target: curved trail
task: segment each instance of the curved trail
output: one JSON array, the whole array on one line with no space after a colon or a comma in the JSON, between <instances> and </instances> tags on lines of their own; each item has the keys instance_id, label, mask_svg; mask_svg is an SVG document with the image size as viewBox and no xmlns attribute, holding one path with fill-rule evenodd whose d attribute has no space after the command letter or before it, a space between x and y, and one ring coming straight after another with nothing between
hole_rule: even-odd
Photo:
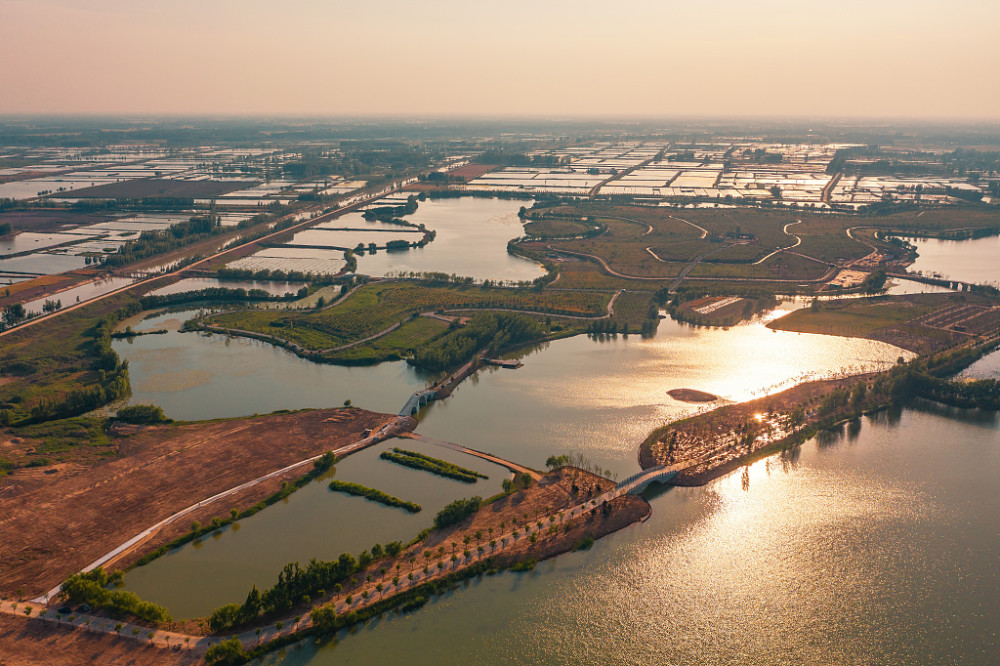
<instances>
[{"instance_id":1,"label":"curved trail","mask_svg":"<svg viewBox=\"0 0 1000 666\"><path fill-rule=\"evenodd\" d=\"M759 265L771 257L777 254L791 249L800 245L802 241L801 237L788 232L788 227L801 223L801 220L796 220L783 226L783 233L796 239L792 245L776 249L762 258L755 262L753 262L753 265Z\"/></svg>"},{"instance_id":2,"label":"curved trail","mask_svg":"<svg viewBox=\"0 0 1000 666\"><path fill-rule=\"evenodd\" d=\"M673 219L682 222L699 230L701 233L700 239L705 239L708 235L708 230L695 223L685 219L673 216L668 214L667 216L669 219Z\"/></svg>"},{"instance_id":3,"label":"curved trail","mask_svg":"<svg viewBox=\"0 0 1000 666\"><path fill-rule=\"evenodd\" d=\"M634 276L620 273L610 268L604 259L598 256L594 255L555 248L550 245L546 245L547 249L558 254L565 254L583 257L597 261L607 273L614 276L632 280L659 281L673 280L676 276L651 277L645 276Z\"/></svg>"}]
</instances>

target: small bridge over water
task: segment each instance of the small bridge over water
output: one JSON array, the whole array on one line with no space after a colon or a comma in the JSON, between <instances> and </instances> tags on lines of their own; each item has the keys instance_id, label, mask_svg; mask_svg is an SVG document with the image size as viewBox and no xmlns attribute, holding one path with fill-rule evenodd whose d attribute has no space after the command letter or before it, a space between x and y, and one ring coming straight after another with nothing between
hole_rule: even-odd
<instances>
[{"instance_id":1,"label":"small bridge over water","mask_svg":"<svg viewBox=\"0 0 1000 666\"><path fill-rule=\"evenodd\" d=\"M667 483L677 476L679 472L690 465L686 463L669 466L658 466L647 469L632 475L624 480L618 483L613 491L616 496L627 494L639 494L651 483L655 482L662 484Z\"/></svg>"},{"instance_id":2,"label":"small bridge over water","mask_svg":"<svg viewBox=\"0 0 1000 666\"><path fill-rule=\"evenodd\" d=\"M423 389L412 394L399 412L399 416L412 416L418 413L421 408L433 400L437 398L437 391L432 389Z\"/></svg>"}]
</instances>

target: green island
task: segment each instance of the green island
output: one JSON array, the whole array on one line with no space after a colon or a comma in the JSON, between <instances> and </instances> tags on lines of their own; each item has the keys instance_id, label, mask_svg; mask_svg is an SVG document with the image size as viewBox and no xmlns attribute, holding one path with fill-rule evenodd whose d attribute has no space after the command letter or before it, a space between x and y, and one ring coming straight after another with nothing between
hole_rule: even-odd
<instances>
[{"instance_id":1,"label":"green island","mask_svg":"<svg viewBox=\"0 0 1000 666\"><path fill-rule=\"evenodd\" d=\"M474 483L479 479L488 479L489 477L479 473L439 459L396 447L391 451L385 451L380 454L380 458L405 466L430 472L437 475L451 478L468 483Z\"/></svg>"},{"instance_id":2,"label":"green island","mask_svg":"<svg viewBox=\"0 0 1000 666\"><path fill-rule=\"evenodd\" d=\"M392 506L402 508L412 513L416 513L421 511L421 505L395 497L381 491L355 483L338 481L334 480L329 483L329 488L334 491L362 497L388 506Z\"/></svg>"}]
</instances>

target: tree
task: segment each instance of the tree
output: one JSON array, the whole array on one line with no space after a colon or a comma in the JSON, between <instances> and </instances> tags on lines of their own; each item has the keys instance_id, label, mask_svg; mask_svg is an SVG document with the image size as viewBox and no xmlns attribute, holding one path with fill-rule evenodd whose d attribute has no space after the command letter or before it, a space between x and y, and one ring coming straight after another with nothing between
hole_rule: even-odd
<instances>
[{"instance_id":1,"label":"tree","mask_svg":"<svg viewBox=\"0 0 1000 666\"><path fill-rule=\"evenodd\" d=\"M240 664L245 662L246 658L246 654L239 639L235 637L209 647L205 655L206 662L210 664L226 665L231 664Z\"/></svg>"},{"instance_id":2,"label":"tree","mask_svg":"<svg viewBox=\"0 0 1000 666\"><path fill-rule=\"evenodd\" d=\"M27 317L27 313L23 305L19 303L10 305L5 308L0 316L0 321L4 328L9 328L17 325Z\"/></svg>"}]
</instances>

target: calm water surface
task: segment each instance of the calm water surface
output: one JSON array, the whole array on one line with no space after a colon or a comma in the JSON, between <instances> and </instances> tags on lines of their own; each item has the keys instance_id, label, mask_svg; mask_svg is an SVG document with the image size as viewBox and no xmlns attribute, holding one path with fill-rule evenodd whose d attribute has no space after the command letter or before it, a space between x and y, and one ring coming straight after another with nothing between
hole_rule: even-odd
<instances>
[{"instance_id":1,"label":"calm water surface","mask_svg":"<svg viewBox=\"0 0 1000 666\"><path fill-rule=\"evenodd\" d=\"M183 421L267 413L280 409L341 406L348 398L356 405L375 411L397 413L411 393L428 383L426 377L401 361L365 367L348 367L312 363L280 348L254 340L199 333L181 333L176 330L184 321L196 315L196 310L161 314L149 319L138 316L122 323L121 327L132 325L136 331L174 329L164 335L151 335L112 342L113 349L128 362L132 389L131 404L159 404L169 417Z\"/></svg>"},{"instance_id":2,"label":"calm water surface","mask_svg":"<svg viewBox=\"0 0 1000 666\"><path fill-rule=\"evenodd\" d=\"M996 286L1000 283L1000 264L997 260L1000 255L1000 236L972 240L956 241L929 239L910 239L911 243L917 246L918 258L909 270L927 275L938 274L946 278L974 283L990 284Z\"/></svg>"},{"instance_id":3,"label":"calm water surface","mask_svg":"<svg viewBox=\"0 0 1000 666\"><path fill-rule=\"evenodd\" d=\"M331 646L304 644L267 659L265 664L302 665L390 663L437 664L996 664L1000 648L997 619L1000 615L1000 493L995 492L1000 466L1000 431L995 416L972 412L910 409L892 419L886 414L782 456L771 457L700 488L675 488L650 495L652 519L599 541L591 551L560 556L529 573L487 577L429 604L416 614L384 618Z\"/></svg>"},{"instance_id":4,"label":"calm water surface","mask_svg":"<svg viewBox=\"0 0 1000 666\"><path fill-rule=\"evenodd\" d=\"M373 545L398 540L406 543L431 524L438 511L454 499L478 494L485 498L500 491L503 479L513 476L503 467L447 448L408 439L392 439L354 454L337 464L335 473L320 479L265 510L194 545L188 545L133 571L126 576L127 588L167 606L174 617L199 617L226 603L242 603L253 584L263 589L274 584L283 565L294 560L306 564L312 557L331 560L346 552L356 555ZM396 446L430 455L489 476L472 485L408 468L377 458L381 452ZM424 510L415 514L360 498L328 490L328 482L333 478L377 488L392 495L420 504Z\"/></svg>"},{"instance_id":5,"label":"calm water surface","mask_svg":"<svg viewBox=\"0 0 1000 666\"><path fill-rule=\"evenodd\" d=\"M428 228L437 232L436 238L423 248L412 249L405 252L382 252L358 258L358 272L375 276L382 276L404 272L440 272L484 280L523 281L532 280L544 274L544 270L536 263L507 254L507 241L523 234L523 228L516 213L522 205L531 207L528 201L467 197L457 199L428 200L420 203L417 212L406 216L406 220L415 224L423 224Z\"/></svg>"},{"instance_id":6,"label":"calm water surface","mask_svg":"<svg viewBox=\"0 0 1000 666\"><path fill-rule=\"evenodd\" d=\"M769 330L764 322L800 306L787 303L763 318L725 330L694 327L662 319L655 337L646 341L635 335L596 341L583 336L553 342L524 358L524 367L514 370L489 367L459 386L449 399L429 405L420 416L419 432L432 437L457 442L542 469L547 456L573 451L584 453L596 464L623 477L637 471L637 446L656 426L720 404L697 405L674 400L666 392L681 387L710 392L727 401L742 401L787 388L799 381L889 367L899 356L910 357L909 353L881 342Z\"/></svg>"}]
</instances>

